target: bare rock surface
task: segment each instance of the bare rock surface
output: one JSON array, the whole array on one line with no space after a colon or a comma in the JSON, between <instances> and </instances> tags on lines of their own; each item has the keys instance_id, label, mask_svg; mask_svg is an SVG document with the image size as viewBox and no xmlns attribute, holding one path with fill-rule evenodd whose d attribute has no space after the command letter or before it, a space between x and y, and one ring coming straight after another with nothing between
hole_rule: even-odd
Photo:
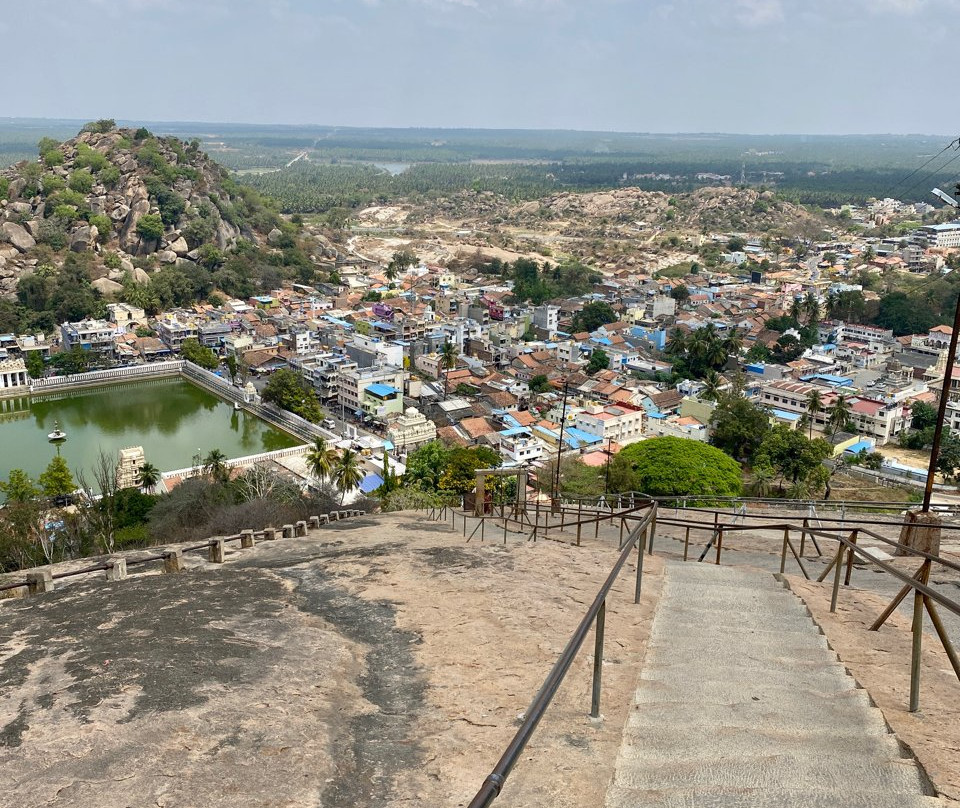
<instances>
[{"instance_id":1,"label":"bare rock surface","mask_svg":"<svg viewBox=\"0 0 960 808\"><path fill-rule=\"evenodd\" d=\"M109 584L95 574L33 599L0 601L0 806L328 806L466 805L512 737L522 714L615 561L615 546L610 540L579 548L557 541L470 542L418 514L394 514L339 521L301 538L262 543L243 551L231 543L224 564L210 564L188 554L185 574L140 574ZM659 584L660 561L648 560L643 603L634 606L629 567L608 601L602 721L588 719L592 646L589 640L500 799L513 806L601 806L625 721Z\"/></svg>"}]
</instances>

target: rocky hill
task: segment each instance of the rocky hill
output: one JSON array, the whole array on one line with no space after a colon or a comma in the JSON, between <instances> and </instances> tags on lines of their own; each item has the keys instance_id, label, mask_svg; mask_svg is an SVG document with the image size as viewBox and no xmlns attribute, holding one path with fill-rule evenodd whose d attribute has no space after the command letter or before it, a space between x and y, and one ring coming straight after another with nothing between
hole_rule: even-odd
<instances>
[{"instance_id":1,"label":"rocky hill","mask_svg":"<svg viewBox=\"0 0 960 808\"><path fill-rule=\"evenodd\" d=\"M0 296L12 298L20 278L42 266L60 266L69 254L88 254L84 261L96 289L105 294L120 292L120 281L148 282L150 273L166 266L177 266L188 272L198 265L212 266L242 238L255 245L283 236L279 215L252 190L236 184L223 168L205 156L196 140L188 144L171 137L156 137L145 129L117 129L108 120L89 125L76 137L61 143L46 138L40 142L38 160L18 163L0 174Z\"/></svg>"}]
</instances>

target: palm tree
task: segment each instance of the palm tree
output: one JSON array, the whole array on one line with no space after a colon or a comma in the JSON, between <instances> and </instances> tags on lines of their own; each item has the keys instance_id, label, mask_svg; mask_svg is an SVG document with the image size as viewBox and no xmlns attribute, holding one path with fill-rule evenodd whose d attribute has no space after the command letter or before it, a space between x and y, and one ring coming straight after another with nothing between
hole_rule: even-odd
<instances>
[{"instance_id":1,"label":"palm tree","mask_svg":"<svg viewBox=\"0 0 960 808\"><path fill-rule=\"evenodd\" d=\"M152 490L160 480L160 470L153 464L145 461L140 467L138 483L141 489L145 492Z\"/></svg>"},{"instance_id":2,"label":"palm tree","mask_svg":"<svg viewBox=\"0 0 960 808\"><path fill-rule=\"evenodd\" d=\"M666 346L666 353L673 356L677 356L686 353L689 347L686 334L681 328L675 328L671 333L670 338Z\"/></svg>"},{"instance_id":3,"label":"palm tree","mask_svg":"<svg viewBox=\"0 0 960 808\"><path fill-rule=\"evenodd\" d=\"M803 312L803 304L799 298L795 297L790 308L790 316L799 323Z\"/></svg>"},{"instance_id":4,"label":"palm tree","mask_svg":"<svg viewBox=\"0 0 960 808\"><path fill-rule=\"evenodd\" d=\"M725 346L725 342L715 336L708 342L705 357L708 364L713 368L721 368L725 366L729 357Z\"/></svg>"},{"instance_id":5,"label":"palm tree","mask_svg":"<svg viewBox=\"0 0 960 808\"><path fill-rule=\"evenodd\" d=\"M729 356L734 357L738 357L743 347L743 336L742 331L738 328L732 328L725 337L723 343L724 349Z\"/></svg>"},{"instance_id":6,"label":"palm tree","mask_svg":"<svg viewBox=\"0 0 960 808\"><path fill-rule=\"evenodd\" d=\"M455 368L459 354L455 344L447 340L444 344L441 350L441 368L444 369L444 398L448 393L448 381L449 371Z\"/></svg>"},{"instance_id":7,"label":"palm tree","mask_svg":"<svg viewBox=\"0 0 960 808\"><path fill-rule=\"evenodd\" d=\"M323 437L315 437L313 445L308 452L305 458L310 473L320 481L330 478L332 472L337 461L337 455L336 450L329 446Z\"/></svg>"},{"instance_id":8,"label":"palm tree","mask_svg":"<svg viewBox=\"0 0 960 808\"><path fill-rule=\"evenodd\" d=\"M341 506L347 493L357 487L364 478L363 472L360 465L360 458L357 453L349 449L345 449L333 469L331 477L337 490L341 493Z\"/></svg>"},{"instance_id":9,"label":"palm tree","mask_svg":"<svg viewBox=\"0 0 960 808\"><path fill-rule=\"evenodd\" d=\"M757 496L763 497L769 494L771 486L776 475L775 471L771 465L764 463L758 463L752 470L754 491Z\"/></svg>"},{"instance_id":10,"label":"palm tree","mask_svg":"<svg viewBox=\"0 0 960 808\"><path fill-rule=\"evenodd\" d=\"M215 482L225 482L229 479L230 469L226 462L227 458L225 454L218 449L212 449L203 460L203 471L207 475Z\"/></svg>"},{"instance_id":11,"label":"palm tree","mask_svg":"<svg viewBox=\"0 0 960 808\"><path fill-rule=\"evenodd\" d=\"M816 293L812 290L807 292L804 304L809 324L813 325L819 321L820 313L820 305Z\"/></svg>"},{"instance_id":12,"label":"palm tree","mask_svg":"<svg viewBox=\"0 0 960 808\"><path fill-rule=\"evenodd\" d=\"M842 394L841 394L830 408L829 413L828 425L832 428L831 436L835 435L837 431L847 426L850 421L850 414L851 410L850 405Z\"/></svg>"},{"instance_id":13,"label":"palm tree","mask_svg":"<svg viewBox=\"0 0 960 808\"><path fill-rule=\"evenodd\" d=\"M822 399L820 391L815 389L811 391L808 397L806 412L810 415L809 428L809 438L812 439L812 433L814 422L817 416L822 410Z\"/></svg>"},{"instance_id":14,"label":"palm tree","mask_svg":"<svg viewBox=\"0 0 960 808\"><path fill-rule=\"evenodd\" d=\"M700 393L700 398L712 401L717 401L720 395L720 387L722 383L721 377L715 371L711 370L707 372L704 381L704 385Z\"/></svg>"}]
</instances>

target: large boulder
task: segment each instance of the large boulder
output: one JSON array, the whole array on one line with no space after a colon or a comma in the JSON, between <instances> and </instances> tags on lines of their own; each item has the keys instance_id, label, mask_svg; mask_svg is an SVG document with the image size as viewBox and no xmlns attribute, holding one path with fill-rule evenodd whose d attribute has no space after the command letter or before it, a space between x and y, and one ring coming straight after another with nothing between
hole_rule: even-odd
<instances>
[{"instance_id":1,"label":"large boulder","mask_svg":"<svg viewBox=\"0 0 960 808\"><path fill-rule=\"evenodd\" d=\"M143 269L136 266L131 274L134 281L139 284L146 284L150 282L149 274Z\"/></svg>"},{"instance_id":2,"label":"large boulder","mask_svg":"<svg viewBox=\"0 0 960 808\"><path fill-rule=\"evenodd\" d=\"M92 282L91 286L99 291L104 297L110 297L118 294L124 290L122 284L107 278L100 278Z\"/></svg>"},{"instance_id":3,"label":"large boulder","mask_svg":"<svg viewBox=\"0 0 960 808\"><path fill-rule=\"evenodd\" d=\"M20 225L13 222L4 222L0 227L0 239L10 243L21 252L25 252L36 245L35 239Z\"/></svg>"},{"instance_id":4,"label":"large boulder","mask_svg":"<svg viewBox=\"0 0 960 808\"><path fill-rule=\"evenodd\" d=\"M72 229L70 236L70 250L74 252L84 252L93 248L99 234L98 229L94 226L83 225Z\"/></svg>"},{"instance_id":5,"label":"large boulder","mask_svg":"<svg viewBox=\"0 0 960 808\"><path fill-rule=\"evenodd\" d=\"M273 228L268 234L267 239L268 244L272 246L276 246L280 241L283 235L282 231L277 228Z\"/></svg>"},{"instance_id":6,"label":"large boulder","mask_svg":"<svg viewBox=\"0 0 960 808\"><path fill-rule=\"evenodd\" d=\"M177 262L177 254L171 250L164 250L157 253L157 256L160 262L166 264L173 264Z\"/></svg>"},{"instance_id":7,"label":"large boulder","mask_svg":"<svg viewBox=\"0 0 960 808\"><path fill-rule=\"evenodd\" d=\"M33 212L33 207L29 202L16 201L10 203L7 208L7 211L15 214L19 216L31 215Z\"/></svg>"},{"instance_id":8,"label":"large boulder","mask_svg":"<svg viewBox=\"0 0 960 808\"><path fill-rule=\"evenodd\" d=\"M188 243L182 236L180 236L168 245L168 249L174 252L179 256L184 256L188 254L190 250Z\"/></svg>"}]
</instances>

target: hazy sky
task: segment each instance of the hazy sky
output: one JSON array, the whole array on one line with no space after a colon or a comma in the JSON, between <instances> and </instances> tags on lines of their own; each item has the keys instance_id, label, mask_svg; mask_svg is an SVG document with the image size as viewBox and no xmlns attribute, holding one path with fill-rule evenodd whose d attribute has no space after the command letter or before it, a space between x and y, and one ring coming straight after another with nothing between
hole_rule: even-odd
<instances>
[{"instance_id":1,"label":"hazy sky","mask_svg":"<svg viewBox=\"0 0 960 808\"><path fill-rule=\"evenodd\" d=\"M4 116L358 125L585 129L651 132L846 133L959 133L956 56L960 0L6 0L0 23L8 75L3 94Z\"/></svg>"}]
</instances>

